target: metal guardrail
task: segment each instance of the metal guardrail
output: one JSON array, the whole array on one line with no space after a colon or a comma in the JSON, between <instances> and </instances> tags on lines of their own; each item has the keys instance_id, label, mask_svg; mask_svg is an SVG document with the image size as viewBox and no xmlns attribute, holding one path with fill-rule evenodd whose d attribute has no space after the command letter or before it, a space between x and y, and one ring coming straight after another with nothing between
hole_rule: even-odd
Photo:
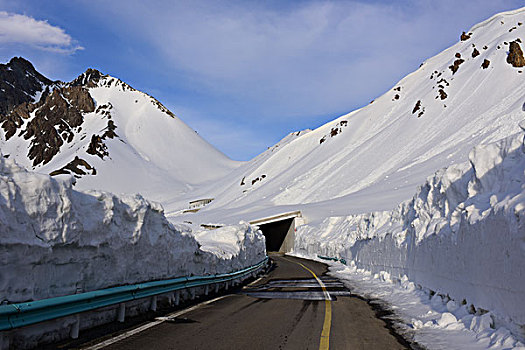
<instances>
[{"instance_id":1,"label":"metal guardrail","mask_svg":"<svg viewBox=\"0 0 525 350\"><path fill-rule=\"evenodd\" d=\"M328 260L337 262L341 262L342 264L346 265L347 263L346 259L342 258L329 257L325 256L317 255L317 257L324 260Z\"/></svg>"},{"instance_id":2,"label":"metal guardrail","mask_svg":"<svg viewBox=\"0 0 525 350\"><path fill-rule=\"evenodd\" d=\"M235 272L208 276L194 276L142 283L76 294L22 303L0 305L0 331L12 329L79 313L148 297L153 297L157 295L200 286L207 286L232 281L253 273L267 263L268 256L258 264Z\"/></svg>"}]
</instances>

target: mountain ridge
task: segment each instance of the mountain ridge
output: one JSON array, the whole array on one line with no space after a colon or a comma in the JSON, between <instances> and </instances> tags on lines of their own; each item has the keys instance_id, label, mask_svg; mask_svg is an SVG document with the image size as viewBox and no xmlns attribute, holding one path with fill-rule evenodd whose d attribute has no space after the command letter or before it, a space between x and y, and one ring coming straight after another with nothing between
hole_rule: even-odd
<instances>
[{"instance_id":1,"label":"mountain ridge","mask_svg":"<svg viewBox=\"0 0 525 350\"><path fill-rule=\"evenodd\" d=\"M18 77L26 77L31 84L19 84L18 95L25 97L16 107L16 98L0 117L0 144L2 153L7 157L13 157L21 165L31 170L50 174L54 176L75 176L78 189L102 189L119 193L143 193L159 200L166 192L182 193L225 174L240 163L231 160L204 140L154 97L139 91L119 79L90 68L70 82L51 81L36 71L30 62L22 58L15 58L2 67L8 73L13 62L18 65ZM0 100L9 98L10 91L0 91ZM203 173L192 168L208 170Z\"/></svg>"}]
</instances>

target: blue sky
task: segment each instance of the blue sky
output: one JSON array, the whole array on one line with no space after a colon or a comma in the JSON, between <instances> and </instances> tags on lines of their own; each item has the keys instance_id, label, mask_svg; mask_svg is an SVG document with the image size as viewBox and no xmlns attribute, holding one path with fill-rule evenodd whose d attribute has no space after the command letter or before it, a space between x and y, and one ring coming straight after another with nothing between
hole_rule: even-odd
<instances>
[{"instance_id":1,"label":"blue sky","mask_svg":"<svg viewBox=\"0 0 525 350\"><path fill-rule=\"evenodd\" d=\"M497 1L426 0L372 1L162 1L42 0L38 1L0 0L0 62L5 63L13 56L22 56L32 61L36 68L50 78L69 81L90 67L120 78L136 88L154 96L211 143L233 159L247 160L259 154L290 132L319 126L343 114L366 104L389 89L402 77L418 68L423 61L458 41L461 32L498 12L517 8L524 5L522 1L507 0Z\"/></svg>"}]
</instances>

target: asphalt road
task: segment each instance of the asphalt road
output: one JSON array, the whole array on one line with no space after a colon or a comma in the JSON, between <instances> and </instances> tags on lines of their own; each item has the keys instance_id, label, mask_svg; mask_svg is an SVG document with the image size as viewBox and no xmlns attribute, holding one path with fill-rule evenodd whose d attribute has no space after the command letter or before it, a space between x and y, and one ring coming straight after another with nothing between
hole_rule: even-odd
<instances>
[{"instance_id":1,"label":"asphalt road","mask_svg":"<svg viewBox=\"0 0 525 350\"><path fill-rule=\"evenodd\" d=\"M236 294L226 295L212 302L198 307L179 316L168 316L163 322L109 345L104 349L329 349L407 349L406 343L402 344L387 328L385 322L377 318L374 310L364 300L351 296L341 283L332 277L325 275L327 270L324 264L302 259L272 255L275 266L265 277L245 287Z\"/></svg>"}]
</instances>

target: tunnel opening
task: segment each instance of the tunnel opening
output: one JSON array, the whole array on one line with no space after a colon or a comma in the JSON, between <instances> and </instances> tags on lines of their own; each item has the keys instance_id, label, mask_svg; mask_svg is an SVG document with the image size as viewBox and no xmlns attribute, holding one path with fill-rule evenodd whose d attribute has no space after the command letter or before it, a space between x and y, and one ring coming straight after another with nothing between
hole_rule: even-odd
<instances>
[{"instance_id":1,"label":"tunnel opening","mask_svg":"<svg viewBox=\"0 0 525 350\"><path fill-rule=\"evenodd\" d=\"M294 235L295 229L295 218L290 218L282 220L258 225L266 239L266 252L288 252L292 250L293 246Z\"/></svg>"}]
</instances>

